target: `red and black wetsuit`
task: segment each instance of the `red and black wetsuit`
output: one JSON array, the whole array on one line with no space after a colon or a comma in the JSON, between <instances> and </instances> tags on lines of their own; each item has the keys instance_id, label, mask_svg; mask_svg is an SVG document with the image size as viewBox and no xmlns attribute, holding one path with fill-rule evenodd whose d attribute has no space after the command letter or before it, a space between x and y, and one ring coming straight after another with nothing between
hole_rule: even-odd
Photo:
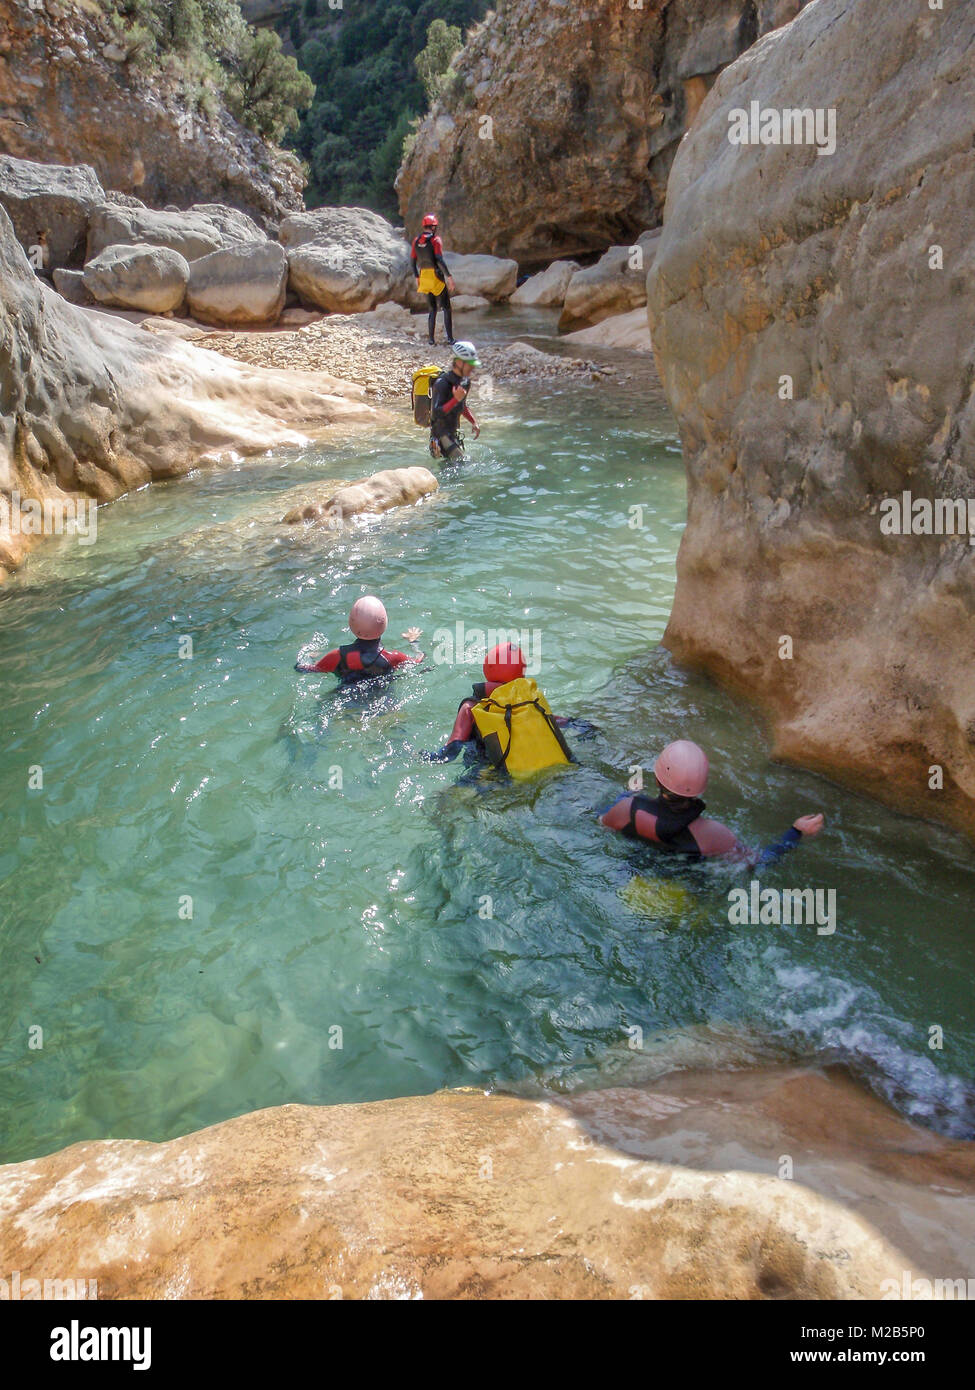
<instances>
[{"instance_id":1,"label":"red and black wetsuit","mask_svg":"<svg viewBox=\"0 0 975 1390\"><path fill-rule=\"evenodd\" d=\"M464 450L457 436L461 417L474 424L474 418L467 405L467 401L458 401L453 394L454 388L461 385L469 390L469 378L463 378L450 370L440 374L434 381L431 390L431 433L440 446L442 456L448 459Z\"/></svg>"},{"instance_id":2,"label":"red and black wetsuit","mask_svg":"<svg viewBox=\"0 0 975 1390\"><path fill-rule=\"evenodd\" d=\"M353 643L331 650L308 670L317 672L338 674L341 684L351 684L389 674L405 663L416 663L422 660L422 656L410 656L398 651L388 651L381 647L381 639L370 640L358 639Z\"/></svg>"},{"instance_id":3,"label":"red and black wetsuit","mask_svg":"<svg viewBox=\"0 0 975 1390\"><path fill-rule=\"evenodd\" d=\"M648 842L660 848L680 853L694 860L718 855L742 860L757 868L774 862L801 841L802 833L790 826L775 843L760 851L750 850L741 844L731 830L723 824L702 815L706 805L699 799L688 800L676 808L663 797L636 794L622 797L602 816L603 822L620 831L626 838ZM618 806L615 823L610 819ZM620 823L621 818L628 811L627 818Z\"/></svg>"},{"instance_id":4,"label":"red and black wetsuit","mask_svg":"<svg viewBox=\"0 0 975 1390\"><path fill-rule=\"evenodd\" d=\"M411 251L411 261L414 275L419 283L420 269L432 269L445 285L439 295L427 293L428 309L428 335L431 345L435 340L436 319L438 308L442 309L447 343L453 343L451 303L447 286L449 272L443 257L443 247L440 235L429 229L420 233L413 241Z\"/></svg>"}]
</instances>

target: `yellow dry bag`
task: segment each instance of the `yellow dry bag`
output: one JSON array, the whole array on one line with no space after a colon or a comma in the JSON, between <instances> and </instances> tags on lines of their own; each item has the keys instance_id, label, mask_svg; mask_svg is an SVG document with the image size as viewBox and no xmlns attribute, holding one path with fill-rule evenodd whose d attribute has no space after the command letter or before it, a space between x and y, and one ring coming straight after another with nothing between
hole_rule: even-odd
<instances>
[{"instance_id":1,"label":"yellow dry bag","mask_svg":"<svg viewBox=\"0 0 975 1390\"><path fill-rule=\"evenodd\" d=\"M491 763L514 776L528 776L549 767L572 762L571 755L546 699L533 679L522 677L499 687L470 708L472 717Z\"/></svg>"},{"instance_id":2,"label":"yellow dry bag","mask_svg":"<svg viewBox=\"0 0 975 1390\"><path fill-rule=\"evenodd\" d=\"M427 428L431 422L431 389L433 381L440 375L443 369L438 365L427 365L414 371L412 378L411 400L415 424Z\"/></svg>"}]
</instances>

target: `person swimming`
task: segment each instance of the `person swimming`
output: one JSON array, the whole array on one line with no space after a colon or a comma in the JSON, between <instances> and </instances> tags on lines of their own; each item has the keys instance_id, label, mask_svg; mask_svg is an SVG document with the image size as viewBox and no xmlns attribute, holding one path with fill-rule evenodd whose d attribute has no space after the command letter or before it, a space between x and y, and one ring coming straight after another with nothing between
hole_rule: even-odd
<instances>
[{"instance_id":1,"label":"person swimming","mask_svg":"<svg viewBox=\"0 0 975 1390\"><path fill-rule=\"evenodd\" d=\"M341 685L350 685L393 673L403 666L418 664L425 658L423 653L409 655L399 651L389 651L381 646L381 639L388 623L387 612L382 602L376 596L363 596L355 602L350 612L348 624L356 640L351 643L331 650L312 664L297 661L294 669L303 673L319 672L337 674ZM419 629L410 628L403 635L414 647L420 635Z\"/></svg>"},{"instance_id":2,"label":"person swimming","mask_svg":"<svg viewBox=\"0 0 975 1390\"><path fill-rule=\"evenodd\" d=\"M653 770L659 793L655 798L641 793L623 795L600 817L601 823L631 839L643 840L665 850L682 854L693 860L716 856L738 860L755 868L778 860L803 839L817 835L824 825L822 813L799 816L774 844L762 850L749 849L722 823L704 816L705 804L700 798L706 787L709 770L708 757L697 744L687 740L678 740L667 745L656 760Z\"/></svg>"}]
</instances>

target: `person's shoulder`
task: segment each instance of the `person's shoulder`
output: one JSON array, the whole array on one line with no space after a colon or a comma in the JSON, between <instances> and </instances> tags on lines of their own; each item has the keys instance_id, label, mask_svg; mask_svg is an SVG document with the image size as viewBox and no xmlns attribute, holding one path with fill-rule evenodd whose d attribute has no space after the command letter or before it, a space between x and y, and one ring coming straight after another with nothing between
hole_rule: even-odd
<instances>
[{"instance_id":1,"label":"person's shoulder","mask_svg":"<svg viewBox=\"0 0 975 1390\"><path fill-rule=\"evenodd\" d=\"M688 826L703 856L735 852L738 847L737 836L721 822L705 817L700 817Z\"/></svg>"},{"instance_id":2,"label":"person's shoulder","mask_svg":"<svg viewBox=\"0 0 975 1390\"><path fill-rule=\"evenodd\" d=\"M631 795L622 797L601 816L602 823L612 829L621 829L630 823L630 810L634 799Z\"/></svg>"},{"instance_id":3,"label":"person's shoulder","mask_svg":"<svg viewBox=\"0 0 975 1390\"><path fill-rule=\"evenodd\" d=\"M435 235L433 239L433 247L437 254L443 254L443 245L441 237L439 235Z\"/></svg>"}]
</instances>

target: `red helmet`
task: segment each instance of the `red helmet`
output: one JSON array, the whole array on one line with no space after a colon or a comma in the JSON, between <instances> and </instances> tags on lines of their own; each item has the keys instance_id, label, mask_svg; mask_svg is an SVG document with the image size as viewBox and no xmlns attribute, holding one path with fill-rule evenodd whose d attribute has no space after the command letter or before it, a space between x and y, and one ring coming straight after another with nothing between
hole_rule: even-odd
<instances>
[{"instance_id":1,"label":"red helmet","mask_svg":"<svg viewBox=\"0 0 975 1390\"><path fill-rule=\"evenodd\" d=\"M435 214L426 214L422 220L422 226L426 228L434 228L438 226L438 220Z\"/></svg>"},{"instance_id":2,"label":"red helmet","mask_svg":"<svg viewBox=\"0 0 975 1390\"><path fill-rule=\"evenodd\" d=\"M496 646L487 656L483 664L483 673L487 681L505 684L525 675L526 660L520 648L510 642Z\"/></svg>"}]
</instances>

